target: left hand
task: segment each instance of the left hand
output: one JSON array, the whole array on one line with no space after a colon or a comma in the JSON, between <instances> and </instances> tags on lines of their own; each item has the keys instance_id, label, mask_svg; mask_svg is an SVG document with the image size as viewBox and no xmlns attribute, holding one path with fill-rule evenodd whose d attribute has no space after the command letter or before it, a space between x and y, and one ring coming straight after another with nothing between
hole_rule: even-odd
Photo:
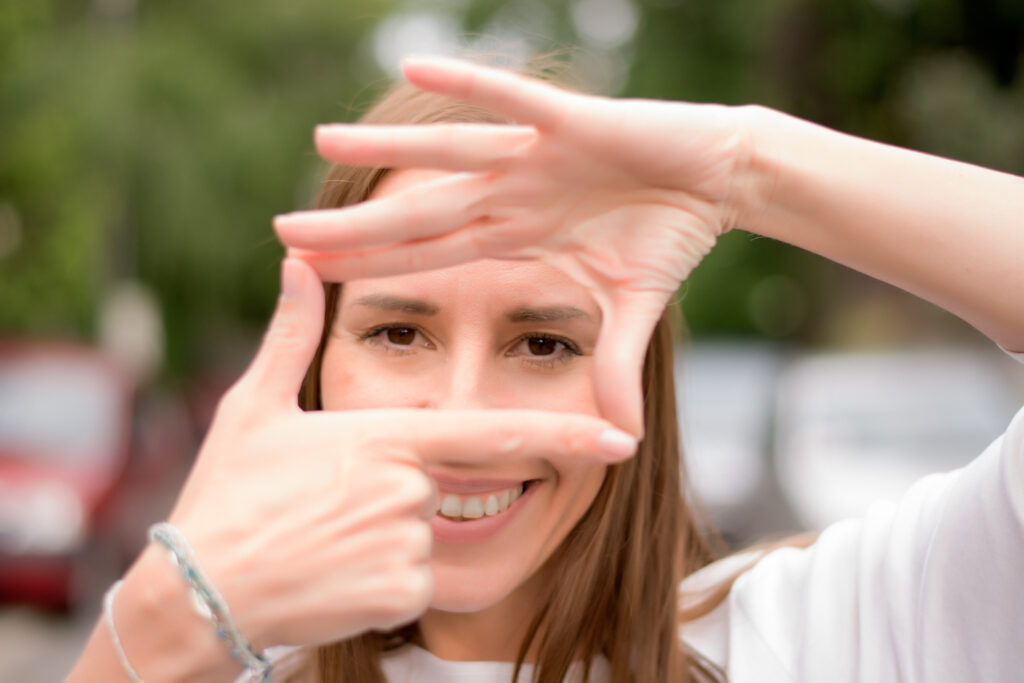
<instances>
[{"instance_id":1,"label":"left hand","mask_svg":"<svg viewBox=\"0 0 1024 683\"><path fill-rule=\"evenodd\" d=\"M396 126L335 125L318 128L316 140L321 155L333 162L388 168L434 168L459 172L383 198L340 209L290 214L276 219L275 230L292 255L310 262L325 280L338 281L444 267L479 258L539 259L560 269L589 289L603 312L602 330L595 352L595 391L601 415L638 436L643 432L640 373L649 337L673 293L736 218L735 200L747 151L737 110L725 106L637 100L617 100L571 93L533 79L452 60L432 59L405 62L406 77L416 86L490 109L523 125L452 124Z\"/></svg>"}]
</instances>

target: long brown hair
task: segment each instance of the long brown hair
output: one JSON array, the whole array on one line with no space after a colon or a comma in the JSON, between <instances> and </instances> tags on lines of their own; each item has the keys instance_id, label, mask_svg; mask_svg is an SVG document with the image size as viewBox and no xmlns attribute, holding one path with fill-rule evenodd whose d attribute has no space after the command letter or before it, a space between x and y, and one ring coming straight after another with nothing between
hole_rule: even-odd
<instances>
[{"instance_id":1,"label":"long brown hair","mask_svg":"<svg viewBox=\"0 0 1024 683\"><path fill-rule=\"evenodd\" d=\"M592 659L601 654L609 661L612 681L682 683L722 679L719 671L681 644L678 631L681 615L678 604L680 580L715 559L715 551L684 499L672 365L673 353L672 327L667 312L656 327L646 354L643 376L645 436L634 459L610 469L591 507L548 561L565 580L550 586L520 645L514 679L532 647L536 653L534 676L535 683L562 683L572 662L581 661L588 675ZM318 648L312 667L313 680L323 683L384 683L380 662L381 654L416 637L416 624L396 632L367 634ZM377 124L510 123L490 112L403 85L391 89L360 121ZM329 167L314 203L317 208L339 207L366 200L388 170L334 165ZM320 371L323 352L340 296L340 284L328 284L325 332L301 393L300 404L307 410L320 409ZM687 619L709 612L722 596L687 611Z\"/></svg>"}]
</instances>

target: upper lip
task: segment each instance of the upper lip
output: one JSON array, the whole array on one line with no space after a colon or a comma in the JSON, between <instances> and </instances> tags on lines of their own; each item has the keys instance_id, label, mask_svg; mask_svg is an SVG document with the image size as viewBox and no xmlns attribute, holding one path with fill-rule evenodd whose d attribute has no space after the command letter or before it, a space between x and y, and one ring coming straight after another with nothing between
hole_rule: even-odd
<instances>
[{"instance_id":1,"label":"upper lip","mask_svg":"<svg viewBox=\"0 0 1024 683\"><path fill-rule=\"evenodd\" d=\"M492 492L516 487L532 479L531 477L515 478L484 478L480 477L464 478L430 471L430 476L435 480L440 490L447 493L468 494Z\"/></svg>"}]
</instances>

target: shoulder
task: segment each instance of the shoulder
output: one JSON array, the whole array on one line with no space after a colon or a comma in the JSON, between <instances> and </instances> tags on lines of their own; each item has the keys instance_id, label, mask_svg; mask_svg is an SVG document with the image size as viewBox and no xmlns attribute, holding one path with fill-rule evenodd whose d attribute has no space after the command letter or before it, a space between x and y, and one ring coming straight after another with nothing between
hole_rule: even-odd
<instances>
[{"instance_id":1,"label":"shoulder","mask_svg":"<svg viewBox=\"0 0 1024 683\"><path fill-rule=\"evenodd\" d=\"M726 670L731 680L825 680L837 670L870 672L883 681L894 675L905 680L928 680L939 671L957 671L980 652L994 652L987 665L991 680L1020 680L1007 672L1009 643L1024 636L1024 624L1012 606L1024 604L1024 589L1017 578L1024 563L1024 548L1006 541L1024 532L1024 408L1018 412L1005 432L971 463L960 470L930 475L918 481L898 502L872 505L863 517L830 525L811 546L735 555L715 563L688 577L680 586L683 610L736 576L727 595L714 610L681 626L681 635L688 645ZM992 646L995 642L1008 644L1001 658ZM758 668L778 675L757 675Z\"/></svg>"}]
</instances>

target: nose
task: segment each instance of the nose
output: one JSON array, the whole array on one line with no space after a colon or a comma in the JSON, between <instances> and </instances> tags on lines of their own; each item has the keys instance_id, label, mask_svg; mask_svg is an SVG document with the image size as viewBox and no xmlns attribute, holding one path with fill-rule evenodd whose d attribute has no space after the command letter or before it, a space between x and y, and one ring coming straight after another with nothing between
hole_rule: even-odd
<instances>
[{"instance_id":1,"label":"nose","mask_svg":"<svg viewBox=\"0 0 1024 683\"><path fill-rule=\"evenodd\" d=\"M487 356L485 349L479 348L461 348L453 350L444 363L440 378L425 407L441 409L480 409L496 407L500 401L501 389L501 378L495 365Z\"/></svg>"}]
</instances>

